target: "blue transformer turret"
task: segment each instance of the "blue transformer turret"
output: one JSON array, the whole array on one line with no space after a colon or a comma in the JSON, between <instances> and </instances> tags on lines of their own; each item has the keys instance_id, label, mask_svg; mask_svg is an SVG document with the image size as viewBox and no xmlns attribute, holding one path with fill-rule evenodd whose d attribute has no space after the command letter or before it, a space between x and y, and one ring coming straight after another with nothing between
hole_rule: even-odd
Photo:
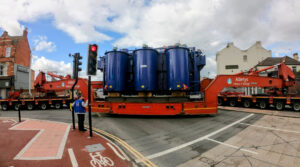
<instances>
[{"instance_id":1,"label":"blue transformer turret","mask_svg":"<svg viewBox=\"0 0 300 167\"><path fill-rule=\"evenodd\" d=\"M144 48L136 50L133 53L133 57L134 75L134 79L135 91L157 91L157 65L158 53L156 50L149 48Z\"/></svg>"},{"instance_id":2,"label":"blue transformer turret","mask_svg":"<svg viewBox=\"0 0 300 167\"><path fill-rule=\"evenodd\" d=\"M98 63L98 67L103 73L103 84L105 92L120 92L124 95L136 95L140 92L151 92L155 95L170 95L175 91L185 91L186 95L193 94L200 94L200 72L206 63L205 55L203 54L201 50L198 50L194 47L171 46L173 47L165 47L153 49L148 47L140 48L142 49L129 50L125 49L106 52L104 56L100 58L100 62Z\"/></svg>"},{"instance_id":3,"label":"blue transformer turret","mask_svg":"<svg viewBox=\"0 0 300 167\"><path fill-rule=\"evenodd\" d=\"M169 91L182 90L189 88L190 84L189 73L189 52L188 48L178 47L174 47L172 48L168 48L166 51L166 55L167 75L168 87Z\"/></svg>"},{"instance_id":4,"label":"blue transformer turret","mask_svg":"<svg viewBox=\"0 0 300 167\"><path fill-rule=\"evenodd\" d=\"M103 85L105 90L110 91L120 92L125 91L126 87L126 77L128 58L128 53L120 51L114 50L113 51L107 52L105 54L104 73L104 77L105 85Z\"/></svg>"}]
</instances>

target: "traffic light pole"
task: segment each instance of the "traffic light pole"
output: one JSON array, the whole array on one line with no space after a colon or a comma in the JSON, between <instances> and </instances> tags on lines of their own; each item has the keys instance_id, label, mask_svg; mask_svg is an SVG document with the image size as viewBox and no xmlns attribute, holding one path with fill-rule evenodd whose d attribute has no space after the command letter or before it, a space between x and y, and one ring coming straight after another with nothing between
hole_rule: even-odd
<instances>
[{"instance_id":1,"label":"traffic light pole","mask_svg":"<svg viewBox=\"0 0 300 167\"><path fill-rule=\"evenodd\" d=\"M88 107L89 125L90 137L91 137L93 136L92 131L92 125L91 110L91 76L88 76Z\"/></svg>"},{"instance_id":2,"label":"traffic light pole","mask_svg":"<svg viewBox=\"0 0 300 167\"><path fill-rule=\"evenodd\" d=\"M73 65L73 77L75 80L75 81L71 89L72 95L72 101L74 104L74 89L78 81L78 72L82 71L81 70L81 68L79 67L82 63L81 64L80 59L82 59L82 58L79 53L75 53L75 54L71 56L73 57L74 58ZM74 107L72 110L72 116L73 130L75 130L75 120ZM71 54L69 55L70 57L71 55ZM71 105L70 108L71 110Z\"/></svg>"},{"instance_id":3,"label":"traffic light pole","mask_svg":"<svg viewBox=\"0 0 300 167\"><path fill-rule=\"evenodd\" d=\"M72 118L73 130L77 129L75 127L75 120L74 107L72 110ZM74 88L76 85L78 81L78 78L76 78L75 83L73 85L71 91L72 89L72 103L74 103Z\"/></svg>"}]
</instances>

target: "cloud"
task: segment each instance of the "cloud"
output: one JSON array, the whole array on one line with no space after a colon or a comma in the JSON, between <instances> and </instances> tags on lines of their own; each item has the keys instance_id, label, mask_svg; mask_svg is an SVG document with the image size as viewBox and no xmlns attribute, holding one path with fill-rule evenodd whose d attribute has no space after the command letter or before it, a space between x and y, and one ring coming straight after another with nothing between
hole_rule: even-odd
<instances>
[{"instance_id":1,"label":"cloud","mask_svg":"<svg viewBox=\"0 0 300 167\"><path fill-rule=\"evenodd\" d=\"M40 51L45 50L48 52L52 52L56 50L56 46L53 42L49 41L47 41L47 37L45 36L40 36L32 42L34 42L34 47L36 51Z\"/></svg>"},{"instance_id":2,"label":"cloud","mask_svg":"<svg viewBox=\"0 0 300 167\"><path fill-rule=\"evenodd\" d=\"M73 71L73 65L70 63L69 63L62 61L56 61L48 59L42 56L41 57L33 55L32 58L32 69L35 70L35 74L36 76L39 72L40 71L47 72L51 72L60 75L64 76L67 75L71 75L72 77ZM92 81L102 81L103 79L103 73L98 70L96 76L93 76L91 77ZM79 77L87 79L88 77L85 70L79 72Z\"/></svg>"},{"instance_id":3,"label":"cloud","mask_svg":"<svg viewBox=\"0 0 300 167\"><path fill-rule=\"evenodd\" d=\"M56 61L48 59L42 56L42 57L37 56L33 55L32 58L32 69L35 70L35 73L38 74L38 71L51 72L55 72L56 74L63 75L67 75L67 74L71 75L72 73L73 67L72 69L71 63L67 63L63 61Z\"/></svg>"},{"instance_id":4,"label":"cloud","mask_svg":"<svg viewBox=\"0 0 300 167\"><path fill-rule=\"evenodd\" d=\"M95 76L91 76L91 80L94 81L103 81L103 73L102 72L98 70L97 73L97 75ZM86 75L86 71L84 70L80 72L79 73L79 77L82 78L88 79L88 75Z\"/></svg>"},{"instance_id":5,"label":"cloud","mask_svg":"<svg viewBox=\"0 0 300 167\"><path fill-rule=\"evenodd\" d=\"M277 42L272 45L272 49L271 47L273 53L276 57L288 55L286 56L292 56L293 53L295 53L295 50L300 50L300 41L297 43L281 42Z\"/></svg>"},{"instance_id":6,"label":"cloud","mask_svg":"<svg viewBox=\"0 0 300 167\"><path fill-rule=\"evenodd\" d=\"M206 77L213 78L217 75L216 72L216 65L215 56L210 56L212 57L206 57L206 64L205 68L201 71L201 77Z\"/></svg>"},{"instance_id":7,"label":"cloud","mask_svg":"<svg viewBox=\"0 0 300 167\"><path fill-rule=\"evenodd\" d=\"M218 50L225 46L227 42L233 41L239 48L246 49L256 41L260 40L265 46L269 47L277 43L282 42L292 47L299 43L300 35L300 1L294 0L277 1L273 0L251 0L246 1L234 0L212 0L208 1L190 0L142 0L138 1L130 0L88 0L84 1L76 0L20 0L16 1L6 0L0 1L0 28L7 30L13 35L21 32L24 27L20 22L33 22L39 19L44 18L52 19L55 27L65 32L73 38L75 42L79 43L84 42L100 42L114 40L116 45L120 47L138 47L147 44L154 47L173 44L179 42L202 49L206 53L208 61L205 70L211 71L215 63L213 58ZM107 32L113 32L121 34L121 38L115 39Z\"/></svg>"}]
</instances>

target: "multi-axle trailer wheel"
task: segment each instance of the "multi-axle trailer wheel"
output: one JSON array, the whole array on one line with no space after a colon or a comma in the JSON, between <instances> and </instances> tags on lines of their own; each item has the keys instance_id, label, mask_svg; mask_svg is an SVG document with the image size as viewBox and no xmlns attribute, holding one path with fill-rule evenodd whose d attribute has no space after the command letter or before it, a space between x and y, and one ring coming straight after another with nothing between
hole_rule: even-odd
<instances>
[{"instance_id":1,"label":"multi-axle trailer wheel","mask_svg":"<svg viewBox=\"0 0 300 167\"><path fill-rule=\"evenodd\" d=\"M289 104L286 104L286 99L277 99L270 103L268 98L257 98L255 101L255 102L250 98L243 98L239 100L238 99L237 97L228 97L224 98L222 97L218 97L218 105L221 106L228 105L232 107L241 106L247 108L252 108L256 107L260 109L267 109L272 107L273 105L274 109L275 109L279 111L284 110L286 105L289 105L291 109L297 112L299 112L300 110L300 100L299 98L299 102L295 100L290 102Z\"/></svg>"},{"instance_id":2,"label":"multi-axle trailer wheel","mask_svg":"<svg viewBox=\"0 0 300 167\"><path fill-rule=\"evenodd\" d=\"M45 110L53 108L56 109L60 109L64 107L64 105L65 103L68 107L71 101L69 100L71 99L59 100L61 99L57 99L52 101L43 100L37 102L33 100L29 100L23 101L20 105L20 102L16 101L0 101L1 108L3 111L12 110L18 110L19 108L19 107L23 110L29 110L38 109Z\"/></svg>"}]
</instances>

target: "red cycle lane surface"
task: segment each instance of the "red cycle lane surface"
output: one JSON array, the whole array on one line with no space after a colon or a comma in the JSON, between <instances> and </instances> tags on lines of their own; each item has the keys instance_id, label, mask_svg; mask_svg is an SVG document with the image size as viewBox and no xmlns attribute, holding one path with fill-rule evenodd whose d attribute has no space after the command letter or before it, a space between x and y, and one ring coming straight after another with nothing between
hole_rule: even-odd
<instances>
[{"instance_id":1,"label":"red cycle lane surface","mask_svg":"<svg viewBox=\"0 0 300 167\"><path fill-rule=\"evenodd\" d=\"M132 166L132 164L122 150L110 141L94 133L93 137L89 139L89 135L88 131L84 132L79 132L76 128L75 132L71 129L69 124L49 121L33 120L28 119L18 124L14 119L4 118L0 118L0 166L27 167L31 166L40 167L58 167L89 166L112 166L123 167Z\"/></svg>"}]
</instances>

